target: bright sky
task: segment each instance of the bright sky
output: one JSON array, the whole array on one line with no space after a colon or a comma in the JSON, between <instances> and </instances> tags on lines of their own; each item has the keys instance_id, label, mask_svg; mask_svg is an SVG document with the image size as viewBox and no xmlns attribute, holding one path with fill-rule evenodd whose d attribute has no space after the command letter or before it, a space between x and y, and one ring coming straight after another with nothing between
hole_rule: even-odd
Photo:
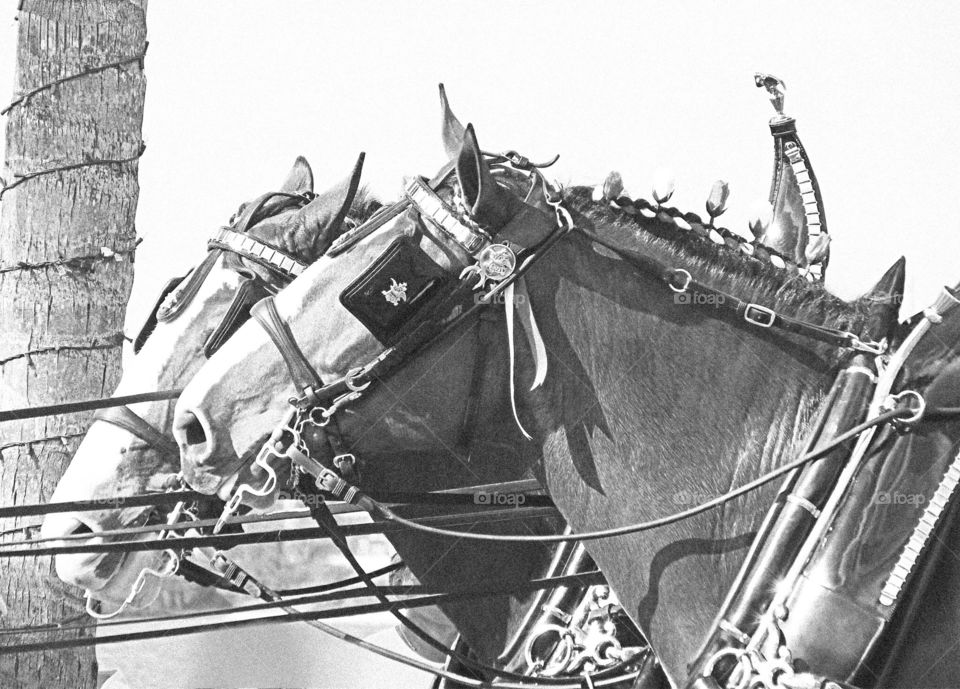
<instances>
[{"instance_id":1,"label":"bright sky","mask_svg":"<svg viewBox=\"0 0 960 689\"><path fill-rule=\"evenodd\" d=\"M592 183L617 168L633 194L647 194L657 168L674 169L680 187L674 199L681 209L699 212L714 179L729 180L732 194L724 225L744 230L752 204L767 195L773 153L767 122L773 111L751 76L758 69L781 77L788 85L786 112L794 116L822 186L833 246L828 285L846 298L865 290L900 253L908 256L907 312L924 307L940 284L960 279L958 216L960 129L953 123L960 108L959 50L960 4L953 2L736 2L575 2L559 0L516 2L285 2L154 0L149 9L148 81L138 227L145 240L138 256L133 308L142 311L165 279L201 256L205 239L243 201L277 186L298 153L308 156L321 186L343 177L359 150L368 152L365 180L384 197L395 198L403 174L433 173L444 161L438 133L437 82L445 81L456 114L475 124L482 146L492 150L515 148L536 160L561 153L554 175L563 182ZM15 2L7 0L0 93L10 93Z\"/></svg>"},{"instance_id":2,"label":"bright sky","mask_svg":"<svg viewBox=\"0 0 960 689\"><path fill-rule=\"evenodd\" d=\"M458 117L475 124L481 144L488 150L517 149L535 160L562 154L553 174L563 182L594 183L616 168L633 194L648 194L655 169L672 168L679 184L675 205L700 213L713 180L723 178L731 183L730 209L721 224L744 231L752 204L768 194L773 150L766 121L774 114L764 93L752 85L754 70L778 75L788 85L786 112L794 116L820 182L834 244L827 284L845 298L861 293L902 253L908 257L906 316L931 302L939 285L960 280L958 218L960 129L955 123L960 107L960 2L599 2L552 0L509 2L396 1L304 2L152 0L148 16L147 94L138 229L142 238L132 305L137 323L163 281L202 257L205 239L245 200L277 187L298 153L309 158L321 187L343 177L359 151L367 151L366 183L387 199L396 197L403 174L431 174L445 161L439 139L437 82L444 81ZM0 94L11 94L16 1L4 2L0 43Z\"/></svg>"}]
</instances>

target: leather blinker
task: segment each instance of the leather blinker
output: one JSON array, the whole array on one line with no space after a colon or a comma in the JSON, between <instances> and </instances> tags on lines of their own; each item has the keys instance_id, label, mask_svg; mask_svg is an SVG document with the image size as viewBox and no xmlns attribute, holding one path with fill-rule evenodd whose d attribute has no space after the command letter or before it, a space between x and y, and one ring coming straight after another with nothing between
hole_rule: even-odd
<instances>
[{"instance_id":1,"label":"leather blinker","mask_svg":"<svg viewBox=\"0 0 960 689\"><path fill-rule=\"evenodd\" d=\"M369 330L382 344L389 346L401 336L407 323L437 296L445 293L444 287L452 280L452 276L426 254L413 239L404 236L394 240L380 256L340 294L340 303Z\"/></svg>"},{"instance_id":2,"label":"leather blinker","mask_svg":"<svg viewBox=\"0 0 960 689\"><path fill-rule=\"evenodd\" d=\"M168 297L182 282L186 276L181 276L169 280L163 287L157 300L133 341L133 350L135 354L139 353L143 346L158 324L158 314L161 307Z\"/></svg>"},{"instance_id":3,"label":"leather blinker","mask_svg":"<svg viewBox=\"0 0 960 689\"><path fill-rule=\"evenodd\" d=\"M208 359L249 319L252 307L258 302L266 297L271 296L272 292L262 279L252 273L245 275L228 309L218 325L204 343L203 351L204 357Z\"/></svg>"}]
</instances>

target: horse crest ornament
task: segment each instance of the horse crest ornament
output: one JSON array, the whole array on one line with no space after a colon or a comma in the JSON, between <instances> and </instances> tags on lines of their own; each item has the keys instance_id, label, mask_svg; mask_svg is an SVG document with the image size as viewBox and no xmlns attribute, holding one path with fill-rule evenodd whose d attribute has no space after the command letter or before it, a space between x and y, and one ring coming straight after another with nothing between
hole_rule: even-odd
<instances>
[{"instance_id":1,"label":"horse crest ornament","mask_svg":"<svg viewBox=\"0 0 960 689\"><path fill-rule=\"evenodd\" d=\"M392 277L390 287L386 290L381 291L387 301L396 308L402 302L407 302L407 282L398 282Z\"/></svg>"},{"instance_id":2,"label":"horse crest ornament","mask_svg":"<svg viewBox=\"0 0 960 689\"><path fill-rule=\"evenodd\" d=\"M478 256L475 264L464 269L461 274L461 279L470 274L476 274L479 280L474 289L481 289L487 281L500 282L512 274L516 266L516 256L513 250L505 244L491 244L482 250Z\"/></svg>"}]
</instances>

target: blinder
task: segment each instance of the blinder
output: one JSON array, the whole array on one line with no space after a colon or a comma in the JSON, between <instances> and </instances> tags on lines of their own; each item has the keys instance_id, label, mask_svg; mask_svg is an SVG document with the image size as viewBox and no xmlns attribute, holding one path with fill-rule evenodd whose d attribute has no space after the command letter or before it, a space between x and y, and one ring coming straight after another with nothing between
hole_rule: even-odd
<instances>
[{"instance_id":1,"label":"blinder","mask_svg":"<svg viewBox=\"0 0 960 689\"><path fill-rule=\"evenodd\" d=\"M203 355L209 359L250 317L251 308L258 302L266 297L271 296L274 292L260 277L253 273L243 270L241 274L243 279L232 301L230 306L218 325L205 342L203 348Z\"/></svg>"},{"instance_id":2,"label":"blinder","mask_svg":"<svg viewBox=\"0 0 960 689\"><path fill-rule=\"evenodd\" d=\"M389 346L399 338L406 323L444 292L443 288L451 282L452 276L428 256L418 245L415 239L403 236L393 241L375 261L340 294L340 303L357 319L384 345Z\"/></svg>"},{"instance_id":3,"label":"blinder","mask_svg":"<svg viewBox=\"0 0 960 689\"><path fill-rule=\"evenodd\" d=\"M476 273L480 277L479 288L488 277L497 282L510 274L518 263L517 258L542 242L556 229L556 220L536 206L545 180L536 173L526 198L510 221L493 237L469 218L459 214L436 194L435 190L453 171L446 167L434 180L417 177L410 181L405 190L405 198L397 204L415 211L418 219L419 236L397 238L340 294L340 302L383 345L390 346L402 338L413 326L419 314L430 312L427 306L434 305L450 292L448 288L464 276L457 268L452 272L443 268L420 247L418 242L421 236L431 240L456 264Z\"/></svg>"}]
</instances>

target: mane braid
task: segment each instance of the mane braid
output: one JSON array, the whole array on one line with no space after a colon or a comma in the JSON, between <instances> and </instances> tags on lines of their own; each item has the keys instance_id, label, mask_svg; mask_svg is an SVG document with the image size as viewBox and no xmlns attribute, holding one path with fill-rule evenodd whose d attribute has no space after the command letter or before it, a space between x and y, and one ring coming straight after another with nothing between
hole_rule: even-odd
<instances>
[{"instance_id":1,"label":"mane braid","mask_svg":"<svg viewBox=\"0 0 960 689\"><path fill-rule=\"evenodd\" d=\"M662 209L652 218L626 212L607 201L593 202L590 187L574 187L564 191L564 199L576 212L586 217L600 235L615 233L616 237L627 239L625 247L656 259L670 267L685 269L701 282L745 300L782 312L786 315L818 325L845 330L861 335L871 313L872 299L862 297L849 303L827 291L820 282L809 282L797 272L781 268L726 244L718 244L704 235L714 228L692 213L682 214L674 209ZM684 229L676 224L676 216L693 229ZM717 230L722 235L734 235L728 230Z\"/></svg>"}]
</instances>

